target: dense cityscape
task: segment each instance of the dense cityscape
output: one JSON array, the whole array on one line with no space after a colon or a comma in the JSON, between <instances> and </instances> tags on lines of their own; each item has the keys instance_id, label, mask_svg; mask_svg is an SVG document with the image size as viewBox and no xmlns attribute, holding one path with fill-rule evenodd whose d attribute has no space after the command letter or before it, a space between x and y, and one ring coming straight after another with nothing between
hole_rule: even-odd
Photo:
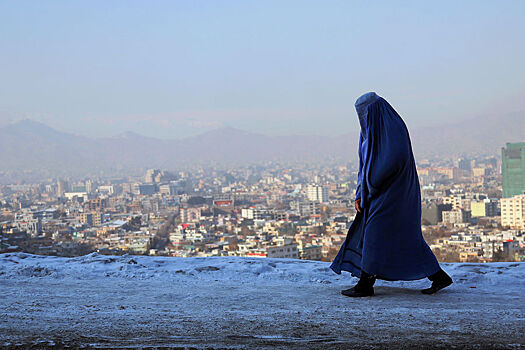
<instances>
[{"instance_id":1,"label":"dense cityscape","mask_svg":"<svg viewBox=\"0 0 525 350\"><path fill-rule=\"evenodd\" d=\"M67 256L83 255L94 251L105 254L137 254L187 257L194 256L237 256L289 258L330 261L337 252L355 215L354 200L358 169L356 164L305 164L301 166L269 162L226 170L200 168L191 172L150 169L140 178L51 179L40 183L23 183L1 186L0 199L0 252L22 251L37 254ZM524 185L525 143L508 143L502 150L502 157L466 157L435 162L420 159L418 166L422 197L422 228L425 239L441 261L483 262L502 261L525 261L525 202Z\"/></svg>"},{"instance_id":2,"label":"dense cityscape","mask_svg":"<svg viewBox=\"0 0 525 350\"><path fill-rule=\"evenodd\" d=\"M6 1L0 2L0 349L235 349L362 350L525 349L525 44L525 1L246 1Z\"/></svg>"}]
</instances>

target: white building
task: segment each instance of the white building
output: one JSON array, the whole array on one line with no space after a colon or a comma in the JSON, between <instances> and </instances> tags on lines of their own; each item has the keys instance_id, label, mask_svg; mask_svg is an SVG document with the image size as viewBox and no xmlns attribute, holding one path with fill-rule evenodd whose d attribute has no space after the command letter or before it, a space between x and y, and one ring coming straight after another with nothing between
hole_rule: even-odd
<instances>
[{"instance_id":1,"label":"white building","mask_svg":"<svg viewBox=\"0 0 525 350\"><path fill-rule=\"evenodd\" d=\"M452 205L452 209L459 209L470 210L470 206L471 200L467 198L466 199L464 195L452 195L443 198L443 204L450 204Z\"/></svg>"},{"instance_id":2,"label":"white building","mask_svg":"<svg viewBox=\"0 0 525 350\"><path fill-rule=\"evenodd\" d=\"M63 196L69 200L73 200L75 197L84 199L83 200L83 201L87 201L88 199L88 193L86 192L65 192Z\"/></svg>"},{"instance_id":3,"label":"white building","mask_svg":"<svg viewBox=\"0 0 525 350\"><path fill-rule=\"evenodd\" d=\"M115 193L114 186L112 185L102 185L98 187L98 192L104 194L111 195Z\"/></svg>"},{"instance_id":4,"label":"white building","mask_svg":"<svg viewBox=\"0 0 525 350\"><path fill-rule=\"evenodd\" d=\"M291 202L290 204L291 208L297 212L300 216L304 216L319 215L320 213L319 203L316 201L299 201L297 202Z\"/></svg>"},{"instance_id":5,"label":"white building","mask_svg":"<svg viewBox=\"0 0 525 350\"><path fill-rule=\"evenodd\" d=\"M241 217L243 218L257 220L261 220L269 216L269 212L267 209L261 208L245 208L241 209Z\"/></svg>"},{"instance_id":6,"label":"white building","mask_svg":"<svg viewBox=\"0 0 525 350\"><path fill-rule=\"evenodd\" d=\"M470 219L470 212L462 210L458 208L459 209L455 209L448 211L443 211L442 214L442 222L445 224L455 224L468 222Z\"/></svg>"},{"instance_id":7,"label":"white building","mask_svg":"<svg viewBox=\"0 0 525 350\"><path fill-rule=\"evenodd\" d=\"M314 185L309 185L307 188L307 196L308 200L313 201L315 201L321 203L325 203L329 201L329 195L328 188L324 186Z\"/></svg>"},{"instance_id":8,"label":"white building","mask_svg":"<svg viewBox=\"0 0 525 350\"><path fill-rule=\"evenodd\" d=\"M37 236L41 233L42 227L40 218L34 218L30 215L21 215L17 214L14 222L16 227L21 231L25 231L33 236Z\"/></svg>"},{"instance_id":9,"label":"white building","mask_svg":"<svg viewBox=\"0 0 525 350\"><path fill-rule=\"evenodd\" d=\"M201 208L180 208L180 216L183 223L194 222L196 222L200 221L201 217Z\"/></svg>"},{"instance_id":10,"label":"white building","mask_svg":"<svg viewBox=\"0 0 525 350\"><path fill-rule=\"evenodd\" d=\"M525 230L525 194L521 194L508 198L500 198L501 214L501 225L504 227L508 227L514 229Z\"/></svg>"}]
</instances>

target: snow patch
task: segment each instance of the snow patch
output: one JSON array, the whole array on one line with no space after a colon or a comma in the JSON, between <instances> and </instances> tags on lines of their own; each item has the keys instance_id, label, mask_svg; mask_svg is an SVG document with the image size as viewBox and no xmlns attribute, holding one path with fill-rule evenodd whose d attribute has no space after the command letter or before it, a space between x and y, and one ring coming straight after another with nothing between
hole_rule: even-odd
<instances>
[{"instance_id":1,"label":"snow patch","mask_svg":"<svg viewBox=\"0 0 525 350\"><path fill-rule=\"evenodd\" d=\"M137 256L106 256L95 253L75 258L40 256L22 253L0 254L0 330L6 347L15 344L48 348L54 344L75 347L87 345L106 347L173 347L177 346L271 348L307 348L309 344L317 344L321 347L370 348L375 344L390 345L392 341L400 347L425 348L440 343L446 348L459 343L479 346L499 344L505 346L522 343L524 306L525 263L466 264L462 263L441 264L456 283L434 295L423 295L418 291L431 283L426 279L415 281L376 281L375 296L358 300L341 296L340 292L357 282L347 272L337 276L329 267L329 262L282 259L226 257L185 258Z\"/></svg>"},{"instance_id":2,"label":"snow patch","mask_svg":"<svg viewBox=\"0 0 525 350\"><path fill-rule=\"evenodd\" d=\"M0 279L28 279L91 280L113 278L128 280L151 280L171 282L189 280L201 282L223 280L242 282L286 283L297 284L311 283L328 284L347 284L351 282L349 274L345 272L341 275L333 273L328 262L310 261L291 259L279 259L232 257L196 257L192 258L133 256L129 255L117 256L108 256L95 253L73 258L34 255L23 253L0 254ZM472 263L450 263L441 265L453 278L456 286L465 286L484 289L498 287L505 289L510 285L521 288L525 287L525 263L492 263L488 264ZM390 282L378 281L378 285L395 285L400 286L428 284L427 280Z\"/></svg>"}]
</instances>

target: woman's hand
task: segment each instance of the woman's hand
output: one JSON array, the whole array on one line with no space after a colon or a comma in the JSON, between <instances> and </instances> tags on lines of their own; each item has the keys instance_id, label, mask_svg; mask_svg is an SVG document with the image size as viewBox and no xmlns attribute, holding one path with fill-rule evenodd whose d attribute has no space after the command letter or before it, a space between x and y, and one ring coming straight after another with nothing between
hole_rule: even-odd
<instances>
[{"instance_id":1,"label":"woman's hand","mask_svg":"<svg viewBox=\"0 0 525 350\"><path fill-rule=\"evenodd\" d=\"M356 211L360 213L361 212L361 208L360 204L361 202L361 198L360 198L356 200L355 203L355 207Z\"/></svg>"}]
</instances>

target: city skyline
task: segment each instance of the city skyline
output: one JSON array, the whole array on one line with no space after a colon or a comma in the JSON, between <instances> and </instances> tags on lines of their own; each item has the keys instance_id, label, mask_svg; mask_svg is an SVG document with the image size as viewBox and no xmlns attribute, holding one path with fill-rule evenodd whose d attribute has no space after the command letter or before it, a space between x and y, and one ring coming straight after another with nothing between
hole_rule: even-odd
<instances>
[{"instance_id":1,"label":"city skyline","mask_svg":"<svg viewBox=\"0 0 525 350\"><path fill-rule=\"evenodd\" d=\"M300 0L103 1L5 1L0 2L0 335L0 348L149 348L446 349L515 348L523 343L523 278L525 274L525 52L524 0L416 1Z\"/></svg>"}]
</instances>

